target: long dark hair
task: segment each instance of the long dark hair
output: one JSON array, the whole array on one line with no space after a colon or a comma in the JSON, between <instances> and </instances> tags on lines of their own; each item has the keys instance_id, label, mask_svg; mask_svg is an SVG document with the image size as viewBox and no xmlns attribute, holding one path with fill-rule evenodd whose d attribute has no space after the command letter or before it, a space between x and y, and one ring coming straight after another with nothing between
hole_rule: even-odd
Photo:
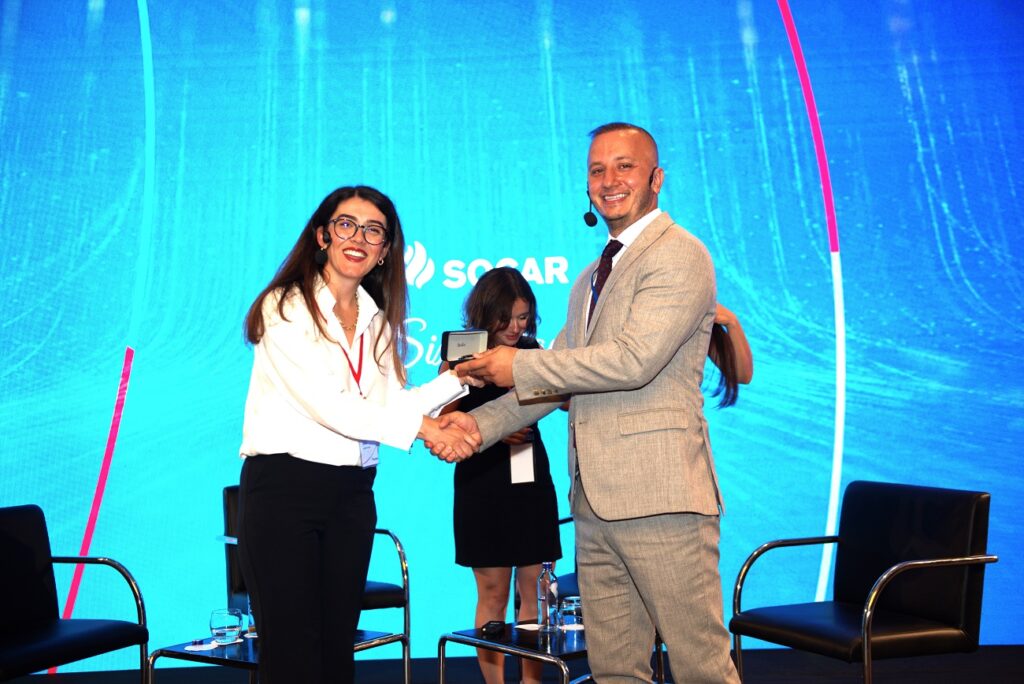
<instances>
[{"instance_id":1,"label":"long dark hair","mask_svg":"<svg viewBox=\"0 0 1024 684\"><path fill-rule=\"evenodd\" d=\"M392 364L402 384L406 381L404 362L406 350L406 332L405 323L408 301L404 259L405 243L400 221L393 202L380 191L368 186L345 186L332 191L320 204L310 218L290 252L271 281L255 299L245 318L245 336L250 344L258 344L265 332L265 323L262 311L265 298L280 287L282 292L278 305L278 313L283 319L286 296L295 288L300 293L320 334L330 339L325 327L326 322L315 302L315 283L324 268L316 264L315 255L320 248L317 238L317 230L325 226L340 203L353 197L361 198L373 204L385 216L387 236L385 243L389 248L383 265L376 266L361 280L361 285L372 297L389 325L382 326L373 345L375 362L381 367L384 354L390 349ZM381 337L389 326L392 338L381 348Z\"/></svg>"},{"instance_id":2,"label":"long dark hair","mask_svg":"<svg viewBox=\"0 0 1024 684\"><path fill-rule=\"evenodd\" d=\"M736 356L733 344L724 326L715 322L712 327L709 353L719 370L719 383L711 396L723 395L718 404L718 408L724 408L735 404L738 397L738 372L736 366Z\"/></svg>"},{"instance_id":3,"label":"long dark hair","mask_svg":"<svg viewBox=\"0 0 1024 684\"><path fill-rule=\"evenodd\" d=\"M491 346L493 335L509 325L514 304L517 299L522 299L527 302L530 312L530 318L523 334L531 338L535 336L539 318L535 296L528 283L519 271L511 267L496 267L481 276L467 298L464 305L464 323L465 327L488 330L488 346Z\"/></svg>"}]
</instances>

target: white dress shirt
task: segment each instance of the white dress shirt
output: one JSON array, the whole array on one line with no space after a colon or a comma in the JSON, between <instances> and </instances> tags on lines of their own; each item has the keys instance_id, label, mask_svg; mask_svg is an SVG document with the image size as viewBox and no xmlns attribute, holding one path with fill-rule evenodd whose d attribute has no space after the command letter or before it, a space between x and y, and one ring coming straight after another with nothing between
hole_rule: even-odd
<instances>
[{"instance_id":1,"label":"white dress shirt","mask_svg":"<svg viewBox=\"0 0 1024 684\"><path fill-rule=\"evenodd\" d=\"M662 212L661 208L656 208L639 219L621 232L618 237L614 238L609 237L609 242L613 239L618 240L623 246L613 257L612 262L614 266L629 247L639 236L644 229L654 221Z\"/></svg>"},{"instance_id":2,"label":"white dress shirt","mask_svg":"<svg viewBox=\"0 0 1024 684\"><path fill-rule=\"evenodd\" d=\"M245 409L241 456L286 452L306 461L343 466L361 465L360 442L385 444L404 450L410 448L420 428L423 416L435 412L468 392L453 373L444 373L419 388L403 389L392 366L391 350L381 355L381 367L376 363L373 345L379 330L388 324L370 295L360 286L357 291L359 314L351 346L332 311L336 300L321 278L316 285L315 302L326 320L327 340L317 329L300 293L294 287L286 297L283 319L278 310L281 290L269 294L262 305L266 332L254 350L254 360ZM391 332L387 328L379 346L382 350ZM360 349L363 360L359 374Z\"/></svg>"},{"instance_id":3,"label":"white dress shirt","mask_svg":"<svg viewBox=\"0 0 1024 684\"><path fill-rule=\"evenodd\" d=\"M606 245L613 239L618 241L623 245L612 258L612 263L613 269L621 257L647 226L651 224L657 216L663 212L657 206L654 210L643 216L621 232L617 237L613 238L609 235ZM596 266L591 281L593 285L593 279L596 274ZM593 288L591 288L591 297L592 299Z\"/></svg>"}]
</instances>

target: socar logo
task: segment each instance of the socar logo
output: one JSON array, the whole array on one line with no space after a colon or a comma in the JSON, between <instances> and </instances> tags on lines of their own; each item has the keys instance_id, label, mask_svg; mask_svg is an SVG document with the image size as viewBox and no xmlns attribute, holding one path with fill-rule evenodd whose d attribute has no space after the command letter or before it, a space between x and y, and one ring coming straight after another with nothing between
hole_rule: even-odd
<instances>
[{"instance_id":1,"label":"socar logo","mask_svg":"<svg viewBox=\"0 0 1024 684\"><path fill-rule=\"evenodd\" d=\"M418 289L422 288L434 275L435 267L433 260L428 257L425 247L419 241L414 241L411 245L407 245L404 256L406 268L406 278L409 285L414 286Z\"/></svg>"}]
</instances>

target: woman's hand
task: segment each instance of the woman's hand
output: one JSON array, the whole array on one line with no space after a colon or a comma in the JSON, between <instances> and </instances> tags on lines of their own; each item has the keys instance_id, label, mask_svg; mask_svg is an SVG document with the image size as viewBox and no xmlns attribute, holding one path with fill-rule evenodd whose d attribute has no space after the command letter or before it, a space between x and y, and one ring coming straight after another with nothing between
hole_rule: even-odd
<instances>
[{"instance_id":1,"label":"woman's hand","mask_svg":"<svg viewBox=\"0 0 1024 684\"><path fill-rule=\"evenodd\" d=\"M425 415L421 423L421 429L417 435L425 444L435 456L450 463L464 460L473 454L479 446L480 442L479 433L471 434L459 426L459 422L446 418L440 421Z\"/></svg>"},{"instance_id":2,"label":"woman's hand","mask_svg":"<svg viewBox=\"0 0 1024 684\"><path fill-rule=\"evenodd\" d=\"M485 386L485 382L472 376L464 376L460 377L456 371L450 365L447 361L441 361L438 372L439 374L447 372L452 374L459 378L461 384L464 386L468 384L478 388Z\"/></svg>"},{"instance_id":3,"label":"woman's hand","mask_svg":"<svg viewBox=\"0 0 1024 684\"><path fill-rule=\"evenodd\" d=\"M753 370L753 362L751 348L736 314L721 304L716 304L716 310L714 322L725 327L729 342L732 344L735 356L735 363L738 383L747 384L752 380ZM719 360L712 354L711 359L717 365Z\"/></svg>"},{"instance_id":4,"label":"woman's hand","mask_svg":"<svg viewBox=\"0 0 1024 684\"><path fill-rule=\"evenodd\" d=\"M504 443L510 445L518 445L534 441L533 440L533 430L529 427L525 427L516 432L510 434L501 440Z\"/></svg>"},{"instance_id":5,"label":"woman's hand","mask_svg":"<svg viewBox=\"0 0 1024 684\"><path fill-rule=\"evenodd\" d=\"M719 303L716 303L716 309L714 322L729 328L734 325L738 325L738 318L732 311Z\"/></svg>"},{"instance_id":6,"label":"woman's hand","mask_svg":"<svg viewBox=\"0 0 1024 684\"><path fill-rule=\"evenodd\" d=\"M470 375L459 376L455 369L452 369L447 371L458 377L463 386L470 385L477 388L481 388L487 385L485 381L474 376Z\"/></svg>"}]
</instances>

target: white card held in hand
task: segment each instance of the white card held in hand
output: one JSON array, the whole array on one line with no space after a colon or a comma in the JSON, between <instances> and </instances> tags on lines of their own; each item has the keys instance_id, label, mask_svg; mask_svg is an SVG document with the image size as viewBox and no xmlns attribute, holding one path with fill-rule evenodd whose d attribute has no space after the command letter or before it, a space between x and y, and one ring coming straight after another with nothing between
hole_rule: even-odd
<instances>
[{"instance_id":1,"label":"white card held in hand","mask_svg":"<svg viewBox=\"0 0 1024 684\"><path fill-rule=\"evenodd\" d=\"M510 445L510 458L511 484L529 483L534 482L535 478L534 471L534 463L532 443L529 442L517 445Z\"/></svg>"}]
</instances>

